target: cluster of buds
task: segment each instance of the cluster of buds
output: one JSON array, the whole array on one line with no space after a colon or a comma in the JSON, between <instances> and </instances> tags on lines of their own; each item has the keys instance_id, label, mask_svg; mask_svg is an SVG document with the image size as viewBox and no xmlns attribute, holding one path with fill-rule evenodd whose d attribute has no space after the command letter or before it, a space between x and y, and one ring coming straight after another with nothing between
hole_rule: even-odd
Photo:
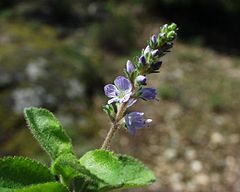
<instances>
[{"instance_id":1,"label":"cluster of buds","mask_svg":"<svg viewBox=\"0 0 240 192\"><path fill-rule=\"evenodd\" d=\"M134 135L137 129L143 128L153 120L149 119L144 119L144 112L135 112L127 113L127 109L133 105L138 99L149 100L154 100L156 97L156 89L147 87L147 75L153 73L158 73L162 64L161 57L165 55L172 47L175 39L177 35L177 25L173 23L169 25L166 24L160 28L160 33L152 35L145 49L142 50L141 55L137 58L135 62L128 60L124 72L125 76L119 76L115 79L114 84L109 84L104 87L105 96L109 97L108 104L104 106L104 110L110 118L113 125L108 134L106 138L102 148L108 148L109 143L115 131L120 127L125 127L130 133Z\"/></svg>"}]
</instances>

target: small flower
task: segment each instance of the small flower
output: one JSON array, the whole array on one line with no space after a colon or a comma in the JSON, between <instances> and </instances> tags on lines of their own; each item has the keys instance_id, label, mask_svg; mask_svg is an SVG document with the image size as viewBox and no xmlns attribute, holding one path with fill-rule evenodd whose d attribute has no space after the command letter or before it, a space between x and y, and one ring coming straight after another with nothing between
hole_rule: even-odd
<instances>
[{"instance_id":1,"label":"small flower","mask_svg":"<svg viewBox=\"0 0 240 192\"><path fill-rule=\"evenodd\" d=\"M152 88L143 88L141 91L141 96L140 97L145 100L154 100L156 96L156 89Z\"/></svg>"},{"instance_id":2,"label":"small flower","mask_svg":"<svg viewBox=\"0 0 240 192\"><path fill-rule=\"evenodd\" d=\"M125 122L129 131L132 135L136 135L135 134L138 128L139 129L144 128L146 125L147 124L151 122L153 120L149 119L144 119L143 115L145 114L142 112L132 112L128 114L125 117Z\"/></svg>"},{"instance_id":3,"label":"small flower","mask_svg":"<svg viewBox=\"0 0 240 192\"><path fill-rule=\"evenodd\" d=\"M147 78L145 76L141 75L140 75L136 77L136 81L142 85L146 85Z\"/></svg>"},{"instance_id":4,"label":"small flower","mask_svg":"<svg viewBox=\"0 0 240 192\"><path fill-rule=\"evenodd\" d=\"M146 63L146 59L144 55L141 55L139 59L139 63L141 63L143 65L147 64Z\"/></svg>"},{"instance_id":5,"label":"small flower","mask_svg":"<svg viewBox=\"0 0 240 192\"><path fill-rule=\"evenodd\" d=\"M133 73L135 69L133 63L129 60L128 59L126 66L126 70L129 74Z\"/></svg>"},{"instance_id":6,"label":"small flower","mask_svg":"<svg viewBox=\"0 0 240 192\"><path fill-rule=\"evenodd\" d=\"M144 55L147 55L151 50L150 46L148 45L144 50Z\"/></svg>"},{"instance_id":7,"label":"small flower","mask_svg":"<svg viewBox=\"0 0 240 192\"><path fill-rule=\"evenodd\" d=\"M162 61L160 61L155 63L151 66L153 70L159 70L162 64Z\"/></svg>"},{"instance_id":8,"label":"small flower","mask_svg":"<svg viewBox=\"0 0 240 192\"><path fill-rule=\"evenodd\" d=\"M128 101L129 100L132 93L132 85L130 81L126 78L123 76L119 76L115 79L114 84L115 85L111 84L105 85L104 90L106 96L110 98L111 98L108 102L108 104L115 102L123 103Z\"/></svg>"},{"instance_id":9,"label":"small flower","mask_svg":"<svg viewBox=\"0 0 240 192\"><path fill-rule=\"evenodd\" d=\"M151 40L153 44L156 44L157 42L157 37L155 33L153 36L152 34Z\"/></svg>"}]
</instances>

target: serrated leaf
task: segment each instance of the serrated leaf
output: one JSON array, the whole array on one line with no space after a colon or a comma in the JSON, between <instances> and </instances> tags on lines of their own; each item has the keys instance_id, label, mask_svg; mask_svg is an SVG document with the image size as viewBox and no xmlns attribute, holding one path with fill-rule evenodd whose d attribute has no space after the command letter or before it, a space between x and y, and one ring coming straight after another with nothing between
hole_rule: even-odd
<instances>
[{"instance_id":1,"label":"serrated leaf","mask_svg":"<svg viewBox=\"0 0 240 192\"><path fill-rule=\"evenodd\" d=\"M155 181L155 177L151 170L148 169L144 164L130 156L115 154L113 152L102 150L95 150L86 153L80 160L80 164L84 166L88 170L97 177L102 180L110 186L114 188L129 188L145 186L150 184Z\"/></svg>"},{"instance_id":2,"label":"serrated leaf","mask_svg":"<svg viewBox=\"0 0 240 192\"><path fill-rule=\"evenodd\" d=\"M64 153L73 153L73 147L72 149L71 139L68 137L60 123L54 115L46 109L32 107L30 108L25 108L24 113L27 122L32 133L46 152L49 153L49 154L52 159L56 159L59 156Z\"/></svg>"},{"instance_id":3,"label":"serrated leaf","mask_svg":"<svg viewBox=\"0 0 240 192\"><path fill-rule=\"evenodd\" d=\"M1 159L0 160L0 187L5 188L19 188L30 185L48 182L55 181L55 179L53 175L52 175L47 167L36 161L27 158L21 157L6 157Z\"/></svg>"},{"instance_id":4,"label":"serrated leaf","mask_svg":"<svg viewBox=\"0 0 240 192\"><path fill-rule=\"evenodd\" d=\"M47 183L34 185L27 187L26 187L19 189L14 189L0 188L0 191L3 192L68 192L67 188L63 185L60 183L54 182L51 182Z\"/></svg>"}]
</instances>

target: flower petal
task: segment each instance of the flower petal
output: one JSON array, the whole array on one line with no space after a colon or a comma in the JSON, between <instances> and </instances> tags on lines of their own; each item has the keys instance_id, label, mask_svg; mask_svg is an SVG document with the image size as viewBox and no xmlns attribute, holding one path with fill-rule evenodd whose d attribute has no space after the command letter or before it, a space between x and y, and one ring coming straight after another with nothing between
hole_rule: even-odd
<instances>
[{"instance_id":1,"label":"flower petal","mask_svg":"<svg viewBox=\"0 0 240 192\"><path fill-rule=\"evenodd\" d=\"M132 90L132 85L130 81L128 79L123 76L119 76L115 79L114 84L116 85L117 89L119 89L121 91L128 92Z\"/></svg>"},{"instance_id":2,"label":"flower petal","mask_svg":"<svg viewBox=\"0 0 240 192\"><path fill-rule=\"evenodd\" d=\"M115 86L112 84L107 84L109 85L105 85L104 88L105 95L110 98L116 97L118 93L118 91L116 87L117 86Z\"/></svg>"},{"instance_id":3,"label":"flower petal","mask_svg":"<svg viewBox=\"0 0 240 192\"><path fill-rule=\"evenodd\" d=\"M111 103L119 101L120 100L116 97L113 98L109 100L108 99L108 104L112 104Z\"/></svg>"},{"instance_id":4,"label":"flower petal","mask_svg":"<svg viewBox=\"0 0 240 192\"><path fill-rule=\"evenodd\" d=\"M128 128L129 132L133 135L135 134L137 129L144 128L145 126L145 120L143 116L145 114L141 112L132 112L128 114L125 117L125 122Z\"/></svg>"}]
</instances>

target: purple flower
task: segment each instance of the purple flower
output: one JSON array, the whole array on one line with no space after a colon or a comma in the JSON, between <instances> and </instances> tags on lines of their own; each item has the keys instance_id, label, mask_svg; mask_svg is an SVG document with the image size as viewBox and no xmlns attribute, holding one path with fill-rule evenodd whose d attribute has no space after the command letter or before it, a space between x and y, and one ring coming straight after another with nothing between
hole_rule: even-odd
<instances>
[{"instance_id":1,"label":"purple flower","mask_svg":"<svg viewBox=\"0 0 240 192\"><path fill-rule=\"evenodd\" d=\"M110 98L111 98L108 102L108 104L115 102L123 103L128 101L129 100L132 93L132 85L130 81L126 78L123 76L119 76L115 79L114 84L115 85L111 84L105 85L104 90L106 96Z\"/></svg>"},{"instance_id":2,"label":"purple flower","mask_svg":"<svg viewBox=\"0 0 240 192\"><path fill-rule=\"evenodd\" d=\"M143 116L145 114L141 112L132 112L128 114L125 117L125 122L128 128L129 132L133 135L135 135L137 129L140 129L145 127L148 122L149 124L152 120L151 119L147 119L145 120Z\"/></svg>"},{"instance_id":3,"label":"purple flower","mask_svg":"<svg viewBox=\"0 0 240 192\"><path fill-rule=\"evenodd\" d=\"M159 70L162 64L162 61L160 61L155 63L151 66L153 70Z\"/></svg>"},{"instance_id":4,"label":"purple flower","mask_svg":"<svg viewBox=\"0 0 240 192\"><path fill-rule=\"evenodd\" d=\"M143 88L141 91L141 96L140 97L146 100L154 100L156 96L156 89L152 88Z\"/></svg>"},{"instance_id":5,"label":"purple flower","mask_svg":"<svg viewBox=\"0 0 240 192\"><path fill-rule=\"evenodd\" d=\"M136 77L136 81L141 84L144 85L146 85L147 78L145 76L141 75L140 75Z\"/></svg>"},{"instance_id":6,"label":"purple flower","mask_svg":"<svg viewBox=\"0 0 240 192\"><path fill-rule=\"evenodd\" d=\"M156 44L157 42L157 37L155 33L153 36L152 34L151 40L153 44Z\"/></svg>"},{"instance_id":7,"label":"purple flower","mask_svg":"<svg viewBox=\"0 0 240 192\"><path fill-rule=\"evenodd\" d=\"M143 65L147 64L146 63L146 59L144 55L141 55L139 59L139 63L141 63Z\"/></svg>"},{"instance_id":8,"label":"purple flower","mask_svg":"<svg viewBox=\"0 0 240 192\"><path fill-rule=\"evenodd\" d=\"M129 60L128 59L126 66L126 70L129 74L133 73L133 72L135 69L133 63Z\"/></svg>"}]
</instances>

